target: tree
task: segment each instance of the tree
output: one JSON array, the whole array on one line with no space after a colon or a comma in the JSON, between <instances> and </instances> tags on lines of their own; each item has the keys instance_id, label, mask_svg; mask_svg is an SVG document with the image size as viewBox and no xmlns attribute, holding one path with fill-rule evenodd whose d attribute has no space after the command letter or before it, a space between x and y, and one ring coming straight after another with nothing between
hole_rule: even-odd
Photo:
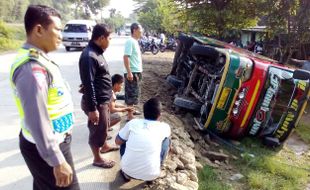
<instances>
[{"instance_id":1,"label":"tree","mask_svg":"<svg viewBox=\"0 0 310 190\"><path fill-rule=\"evenodd\" d=\"M14 3L11 13L11 17L10 17L12 22L17 22L15 21L21 22L23 21L23 17L29 3L27 0L15 0Z\"/></svg>"},{"instance_id":2,"label":"tree","mask_svg":"<svg viewBox=\"0 0 310 190\"><path fill-rule=\"evenodd\" d=\"M265 7L269 7L266 10L266 23L270 36L268 37L276 39L276 43L271 46L270 56L284 63L289 61L292 56L297 57L303 59L306 57L306 53L305 44L310 42L310 1L306 0L266 0ZM278 51L273 51L276 49Z\"/></svg>"},{"instance_id":3,"label":"tree","mask_svg":"<svg viewBox=\"0 0 310 190\"><path fill-rule=\"evenodd\" d=\"M157 6L157 0L135 0L139 6L134 12L137 13L138 17L138 21L143 27L146 31L155 30L156 30L159 25L160 27L161 22L161 18L162 19L158 13Z\"/></svg>"},{"instance_id":4,"label":"tree","mask_svg":"<svg viewBox=\"0 0 310 190\"><path fill-rule=\"evenodd\" d=\"M6 21L6 15L7 17L11 4L10 6L11 2L12 1L0 1L0 21L2 20Z\"/></svg>"},{"instance_id":5,"label":"tree","mask_svg":"<svg viewBox=\"0 0 310 190\"><path fill-rule=\"evenodd\" d=\"M171 0L135 0L137 3L138 7L135 11L135 12L138 16L138 20L141 25L148 31L153 31L158 32L165 31L171 33L172 33L176 31L175 21L177 20L177 11L175 2Z\"/></svg>"},{"instance_id":6,"label":"tree","mask_svg":"<svg viewBox=\"0 0 310 190\"><path fill-rule=\"evenodd\" d=\"M192 24L191 30L199 32L220 38L225 38L226 33L232 30L240 30L257 24L257 16L260 16L260 12L258 9L263 1L264 0L210 0L206 1L198 0L176 0L179 4L179 10L182 14L185 19L182 20L183 24L190 21Z\"/></svg>"},{"instance_id":7,"label":"tree","mask_svg":"<svg viewBox=\"0 0 310 190\"><path fill-rule=\"evenodd\" d=\"M74 19L73 8L71 8L71 6L72 4L66 0L52 0L52 7L53 7L59 11L61 15L63 22L66 22L72 19L73 17Z\"/></svg>"},{"instance_id":8,"label":"tree","mask_svg":"<svg viewBox=\"0 0 310 190\"><path fill-rule=\"evenodd\" d=\"M69 2L73 3L75 7L75 17L76 19L81 17L85 19L90 19L91 17L91 15L95 15L104 7L108 5L110 1L111 0L69 0Z\"/></svg>"},{"instance_id":9,"label":"tree","mask_svg":"<svg viewBox=\"0 0 310 190\"><path fill-rule=\"evenodd\" d=\"M114 17L116 13L116 9L114 8L110 9L109 10L110 14L110 18L113 18Z\"/></svg>"},{"instance_id":10,"label":"tree","mask_svg":"<svg viewBox=\"0 0 310 190\"><path fill-rule=\"evenodd\" d=\"M118 12L117 13L116 9L110 9L110 18L106 19L106 21L105 21L113 30L117 31L121 28L122 28L125 23L125 19L118 10Z\"/></svg>"},{"instance_id":11,"label":"tree","mask_svg":"<svg viewBox=\"0 0 310 190\"><path fill-rule=\"evenodd\" d=\"M5 1L0 1L0 20L4 20L6 22L23 22L24 15L27 8L30 4L38 4L50 6L56 9L60 12L61 15L63 20L65 21L69 20L73 18L73 15L71 10L71 6L72 4L66 0L7 0Z\"/></svg>"}]
</instances>

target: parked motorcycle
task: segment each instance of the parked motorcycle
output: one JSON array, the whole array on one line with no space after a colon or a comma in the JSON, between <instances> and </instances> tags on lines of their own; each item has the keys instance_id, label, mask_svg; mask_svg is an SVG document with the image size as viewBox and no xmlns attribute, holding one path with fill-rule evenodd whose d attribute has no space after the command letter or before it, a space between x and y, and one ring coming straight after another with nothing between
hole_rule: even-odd
<instances>
[{"instance_id":1,"label":"parked motorcycle","mask_svg":"<svg viewBox=\"0 0 310 190\"><path fill-rule=\"evenodd\" d=\"M166 44L162 42L161 42L158 44L160 52L162 52L163 53L166 49Z\"/></svg>"},{"instance_id":2,"label":"parked motorcycle","mask_svg":"<svg viewBox=\"0 0 310 190\"><path fill-rule=\"evenodd\" d=\"M175 51L177 46L177 43L175 39L171 37L169 38L168 39L166 45L166 49L171 49L169 50Z\"/></svg>"},{"instance_id":3,"label":"parked motorcycle","mask_svg":"<svg viewBox=\"0 0 310 190\"><path fill-rule=\"evenodd\" d=\"M140 41L139 39L139 44L141 52L141 53L145 53L147 51L153 52L151 53L155 55L159 52L159 46L156 44L154 39L148 40L150 39L141 39Z\"/></svg>"}]
</instances>

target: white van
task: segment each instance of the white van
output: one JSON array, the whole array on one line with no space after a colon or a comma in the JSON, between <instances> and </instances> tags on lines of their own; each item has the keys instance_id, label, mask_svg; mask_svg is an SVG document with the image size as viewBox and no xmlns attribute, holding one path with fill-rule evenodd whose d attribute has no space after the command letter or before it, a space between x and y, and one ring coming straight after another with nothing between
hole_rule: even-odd
<instances>
[{"instance_id":1,"label":"white van","mask_svg":"<svg viewBox=\"0 0 310 190\"><path fill-rule=\"evenodd\" d=\"M93 28L96 24L96 22L91 20L70 20L65 26L63 31L62 34L63 38L62 40L63 44L65 47L66 51L70 51L70 48L82 48L86 47L88 43L91 38Z\"/></svg>"},{"instance_id":2,"label":"white van","mask_svg":"<svg viewBox=\"0 0 310 190\"><path fill-rule=\"evenodd\" d=\"M124 29L125 31L125 35L127 36L131 35L131 24L127 23L127 25L126 23Z\"/></svg>"}]
</instances>

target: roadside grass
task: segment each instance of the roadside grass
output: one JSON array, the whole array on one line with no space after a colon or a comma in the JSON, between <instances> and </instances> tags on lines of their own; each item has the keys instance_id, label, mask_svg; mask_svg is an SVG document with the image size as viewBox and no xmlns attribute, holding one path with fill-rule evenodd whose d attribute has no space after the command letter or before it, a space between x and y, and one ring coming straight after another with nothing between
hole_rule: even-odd
<instances>
[{"instance_id":1,"label":"roadside grass","mask_svg":"<svg viewBox=\"0 0 310 190\"><path fill-rule=\"evenodd\" d=\"M300 138L306 143L310 145L310 113L310 103L309 100L307 106L305 110L305 114L302 117L300 121L298 126L296 127L295 131Z\"/></svg>"},{"instance_id":2,"label":"roadside grass","mask_svg":"<svg viewBox=\"0 0 310 190\"><path fill-rule=\"evenodd\" d=\"M300 123L298 127L297 127L295 131L296 131L296 132L300 137L302 140L308 144L310 144L310 124L302 123Z\"/></svg>"},{"instance_id":3,"label":"roadside grass","mask_svg":"<svg viewBox=\"0 0 310 190\"><path fill-rule=\"evenodd\" d=\"M19 48L25 40L25 33L23 24L10 24L1 22L0 24L1 26L2 31L0 31L1 33L4 29L4 33L5 31L6 35L0 35L0 52L3 52L11 50L15 50Z\"/></svg>"},{"instance_id":4,"label":"roadside grass","mask_svg":"<svg viewBox=\"0 0 310 190\"><path fill-rule=\"evenodd\" d=\"M309 181L310 162L310 158L305 155L298 156L291 150L285 146L274 150L268 148L261 144L258 140L254 139L247 138L242 141L246 153L241 154L241 158L233 162L237 169L238 168L240 173L244 175L246 179L246 189L279 190L277 189L286 190L294 190L305 189L307 184Z\"/></svg>"},{"instance_id":5,"label":"roadside grass","mask_svg":"<svg viewBox=\"0 0 310 190\"><path fill-rule=\"evenodd\" d=\"M199 190L230 190L231 188L222 182L221 181L216 173L211 167L206 165L198 174L199 180Z\"/></svg>"}]
</instances>

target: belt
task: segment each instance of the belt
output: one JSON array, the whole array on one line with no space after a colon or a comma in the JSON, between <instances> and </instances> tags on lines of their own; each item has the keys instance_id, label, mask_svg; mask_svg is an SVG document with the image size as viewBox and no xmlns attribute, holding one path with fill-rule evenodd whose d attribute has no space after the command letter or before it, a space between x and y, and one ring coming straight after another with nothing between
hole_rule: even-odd
<instances>
[{"instance_id":1,"label":"belt","mask_svg":"<svg viewBox=\"0 0 310 190\"><path fill-rule=\"evenodd\" d=\"M56 139L57 137L58 141L59 144L64 143L70 143L71 141L72 129L69 130L63 133L55 133Z\"/></svg>"}]
</instances>

